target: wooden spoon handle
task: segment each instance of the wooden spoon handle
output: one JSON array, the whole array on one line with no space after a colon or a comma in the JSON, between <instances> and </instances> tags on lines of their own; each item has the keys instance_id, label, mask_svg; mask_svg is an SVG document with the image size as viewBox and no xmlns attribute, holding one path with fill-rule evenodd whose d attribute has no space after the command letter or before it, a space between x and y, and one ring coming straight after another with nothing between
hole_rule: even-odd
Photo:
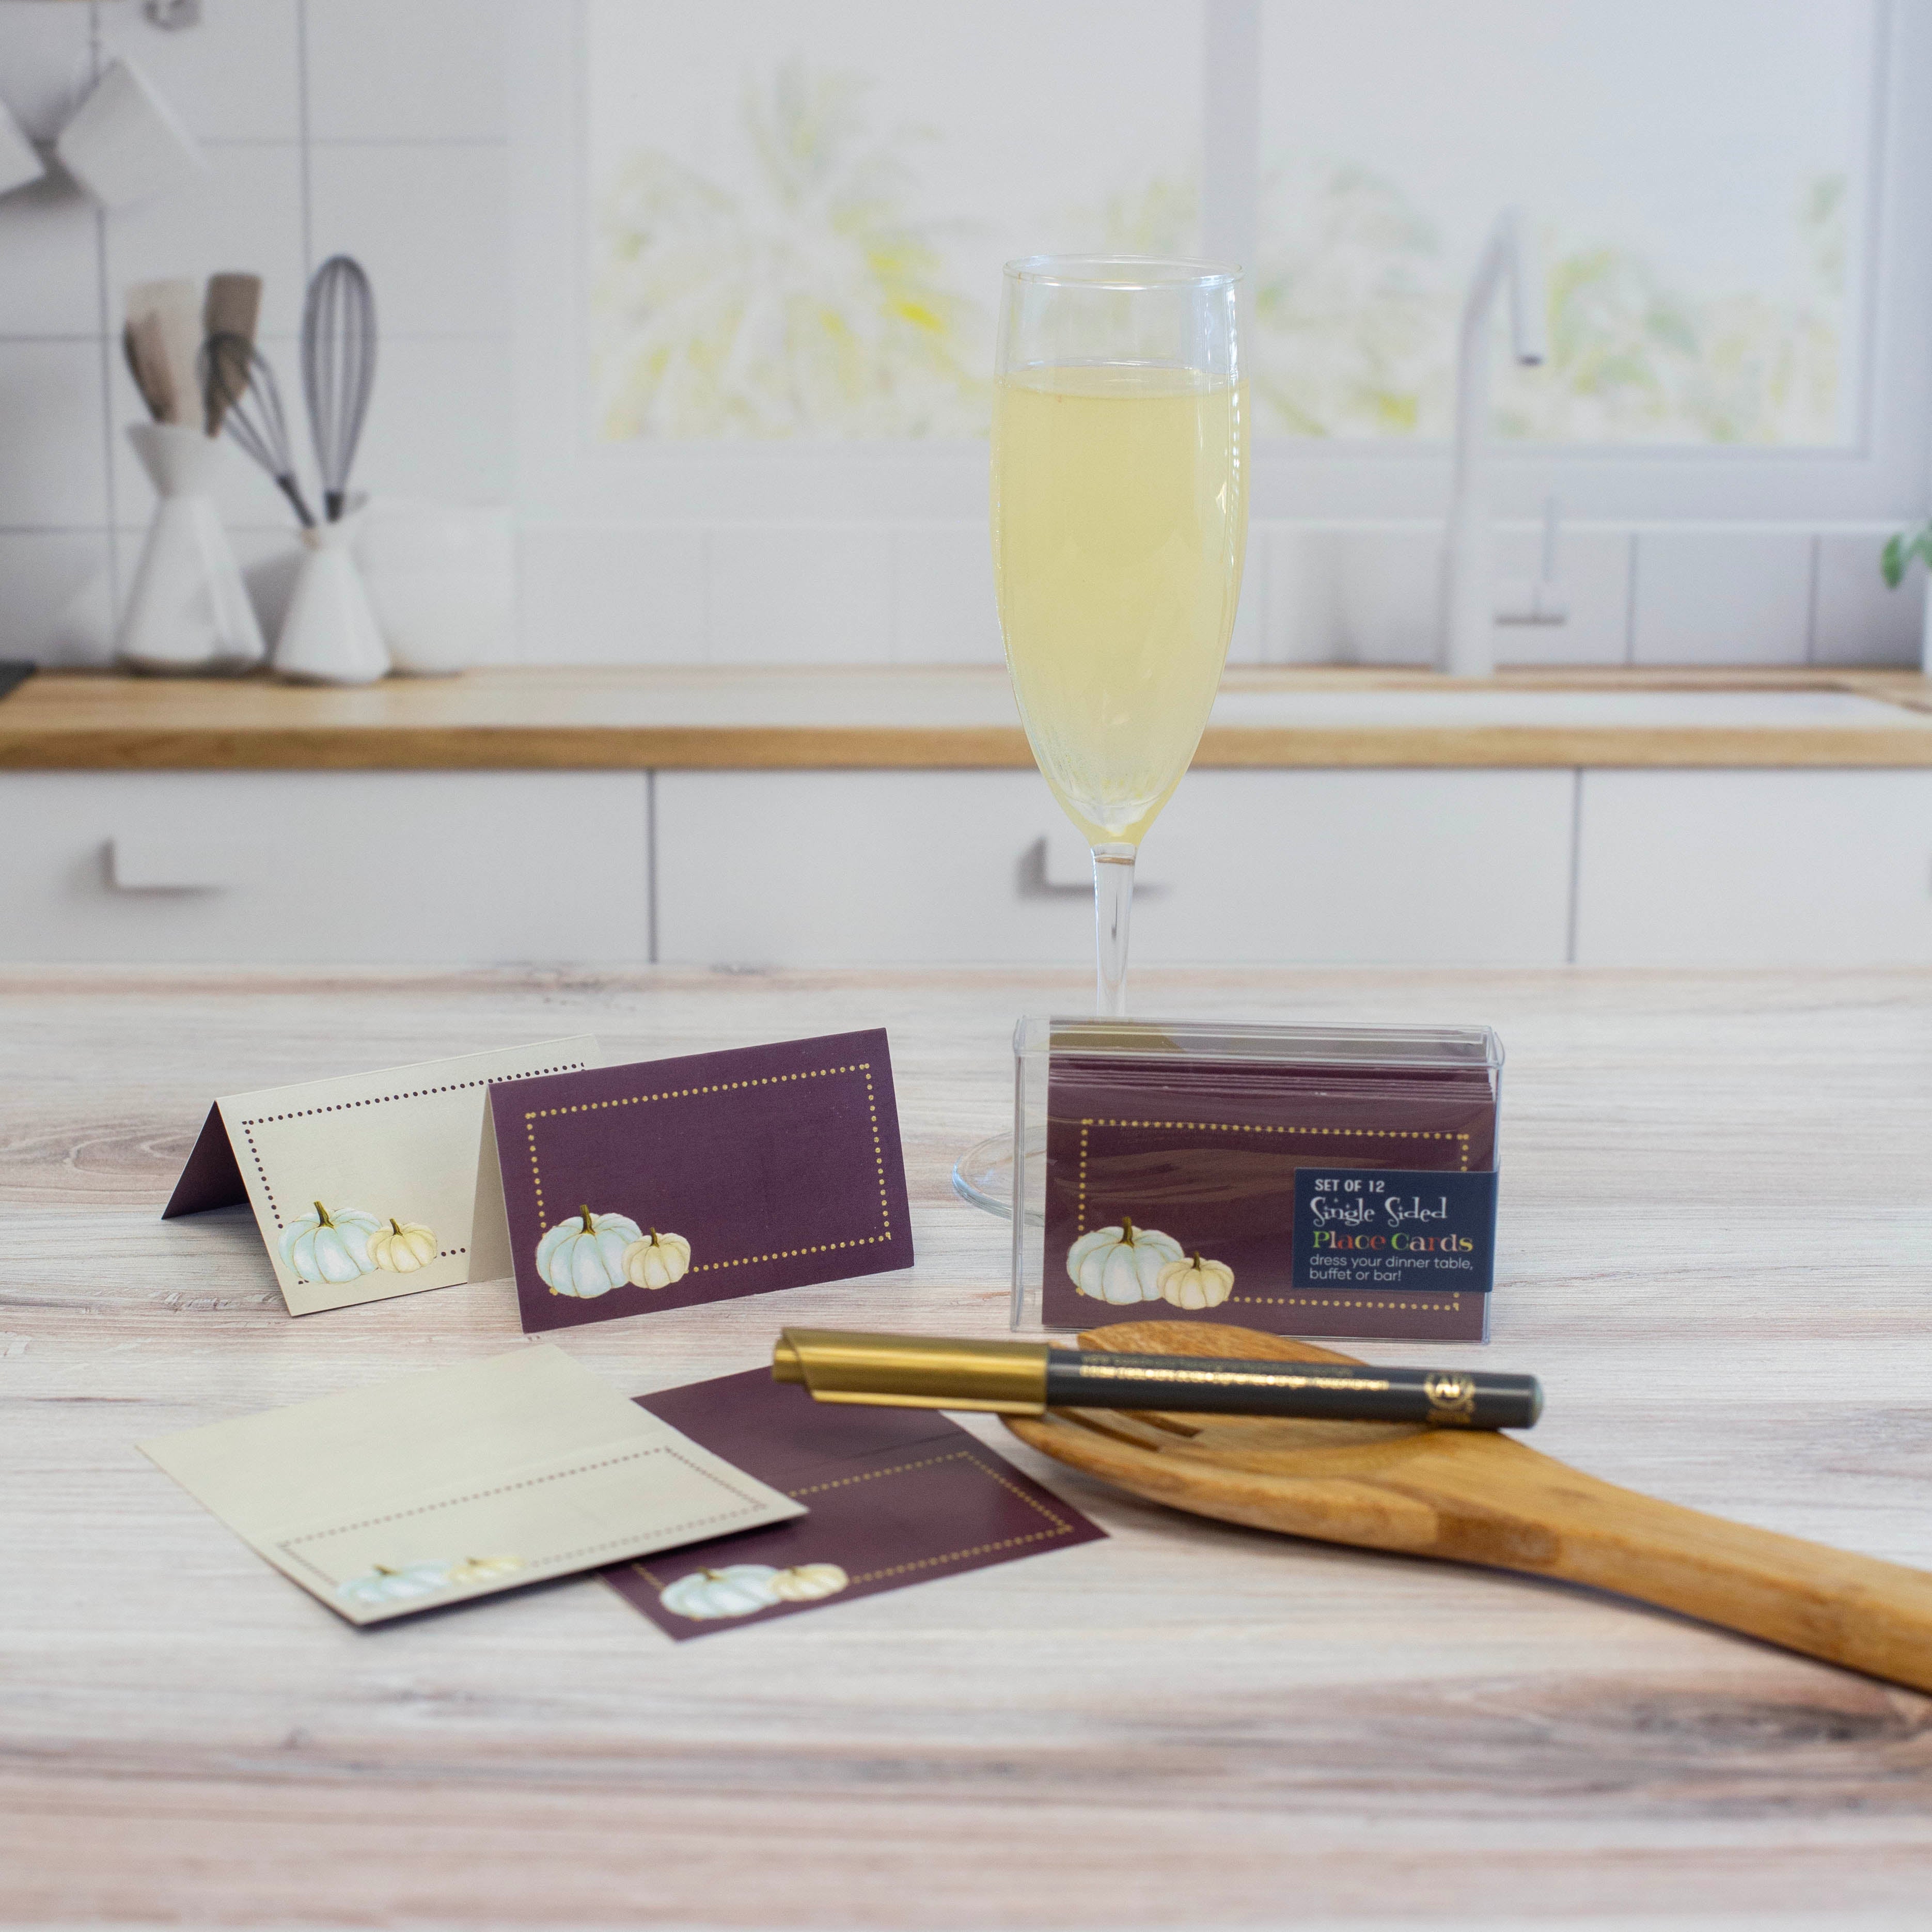
<instances>
[{"instance_id":1,"label":"wooden spoon handle","mask_svg":"<svg viewBox=\"0 0 1932 1932\"><path fill-rule=\"evenodd\" d=\"M1486 1559L1623 1594L1880 1678L1932 1692L1932 1574L1715 1517L1657 1500L1552 1463L1542 1507L1532 1511L1551 1535L1547 1544Z\"/></svg>"}]
</instances>

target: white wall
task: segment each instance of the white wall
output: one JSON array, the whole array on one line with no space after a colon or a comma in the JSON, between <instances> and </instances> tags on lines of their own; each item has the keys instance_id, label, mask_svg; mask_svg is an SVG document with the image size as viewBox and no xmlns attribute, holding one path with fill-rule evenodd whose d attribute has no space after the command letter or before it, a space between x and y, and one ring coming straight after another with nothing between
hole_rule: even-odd
<instances>
[{"instance_id":1,"label":"white wall","mask_svg":"<svg viewBox=\"0 0 1932 1932\"><path fill-rule=\"evenodd\" d=\"M503 500L515 495L508 260L509 154L501 6L532 5L564 16L560 0L204 0L201 26L169 34L148 23L134 0L0 0L0 94L38 140L50 141L100 63L126 54L147 70L207 148L213 170L205 188L120 214L102 214L60 178L0 200L0 652L62 664L103 662L151 500L121 436L139 408L118 353L122 288L148 276L246 268L268 278L264 343L292 396L298 388L293 337L304 276L330 252L358 254L375 278L383 328L381 368L358 480L376 492ZM998 657L983 524L968 520L870 525L551 523L524 532L522 655L547 662L970 662ZM1501 632L1506 662L1908 662L1918 650L1917 596L1886 594L1876 575L1879 527L1591 528L1567 532L1562 563L1573 616L1565 626ZM1258 523L1234 656L1244 662L1418 661L1426 656L1435 541L1427 524L1340 526ZM292 550L278 497L237 455L226 508L271 623ZM1505 545L1505 568L1526 568L1534 542L1526 531Z\"/></svg>"}]
</instances>

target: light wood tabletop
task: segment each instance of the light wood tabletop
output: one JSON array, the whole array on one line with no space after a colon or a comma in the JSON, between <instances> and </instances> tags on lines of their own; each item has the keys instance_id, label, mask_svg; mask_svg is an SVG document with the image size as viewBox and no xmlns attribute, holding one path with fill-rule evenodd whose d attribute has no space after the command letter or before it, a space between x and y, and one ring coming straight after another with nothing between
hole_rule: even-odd
<instances>
[{"instance_id":1,"label":"light wood tabletop","mask_svg":"<svg viewBox=\"0 0 1932 1932\"><path fill-rule=\"evenodd\" d=\"M242 1210L163 1224L158 1209L214 1094L585 1030L635 1058L884 1023L892 1036L920 1261L912 1273L566 1330L561 1346L628 1394L759 1364L780 1322L1004 1334L1006 1230L949 1194L951 1156L1010 1118L1008 1034L1020 1012L1080 1007L1084 974L289 974L49 969L0 974L0 1920L116 1924L1012 1927L1561 1924L1804 1927L1923 1924L1932 1874L1932 1702L1593 1591L1244 1531L1114 1494L976 1420L978 1433L1106 1526L1110 1540L674 1646L592 1578L358 1630L272 1571L135 1451L146 1437L520 1346L510 1285L481 1283L291 1320ZM1543 1377L1549 1402L1535 1445L1612 1481L1747 1522L1932 1568L1932 978L1924 974L1229 972L1142 975L1143 1012L1495 1024L1504 1041L1502 1256L1491 1346L1425 1352Z\"/></svg>"},{"instance_id":2,"label":"light wood tabletop","mask_svg":"<svg viewBox=\"0 0 1932 1932\"><path fill-rule=\"evenodd\" d=\"M390 679L363 688L299 688L266 680L170 680L56 673L31 678L0 704L0 770L919 769L1031 768L1033 762L1003 666L940 667L496 667L446 679ZM1901 670L1763 668L1528 669L1468 681L1404 668L1230 666L1194 762L1203 768L1700 766L1916 767L1932 765L1932 681Z\"/></svg>"}]
</instances>

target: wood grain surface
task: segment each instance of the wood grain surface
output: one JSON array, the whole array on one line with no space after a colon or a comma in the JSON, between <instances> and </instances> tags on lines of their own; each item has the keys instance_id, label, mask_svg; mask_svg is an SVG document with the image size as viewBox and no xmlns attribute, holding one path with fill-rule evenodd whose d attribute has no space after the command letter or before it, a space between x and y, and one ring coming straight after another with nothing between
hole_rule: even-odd
<instances>
[{"instance_id":1,"label":"wood grain surface","mask_svg":"<svg viewBox=\"0 0 1932 1932\"><path fill-rule=\"evenodd\" d=\"M1026 769L1034 764L1000 666L869 668L495 668L451 679L393 679L360 689L297 688L266 680L148 680L43 673L0 703L0 769L200 770L560 769ZM1903 672L1762 669L1520 671L1490 680L1455 681L1399 668L1230 668L1222 690L1232 700L1300 693L1594 692L1835 692L1880 700L1889 712L1837 723L1509 722L1244 718L1232 710L1210 724L1193 763L1202 767L1932 766L1932 682Z\"/></svg>"},{"instance_id":2,"label":"wood grain surface","mask_svg":"<svg viewBox=\"0 0 1932 1932\"><path fill-rule=\"evenodd\" d=\"M291 1321L241 1212L162 1224L158 1210L212 1095L585 1030L639 1058L884 1023L897 1066L920 1264L912 1273L572 1330L562 1345L629 1393L752 1366L781 1323L1004 1333L1006 1232L947 1194L952 1153L1009 1119L1007 1034L1022 1011L1078 1008L1091 983L1076 964L1064 974L579 974L47 971L0 974L0 1917L14 1923L976 1927L1562 1924L1804 1927L1924 1924L1932 1869L1932 1706L1923 1696L1574 1586L1280 1537L1173 1512L1105 1487L974 1425L1111 1531L1110 1540L686 1646L673 1646L596 1582L576 1580L376 1630L355 1630L272 1573L134 1450L146 1436L520 1346L510 1286L482 1283ZM1774 1531L1932 1568L1932 977L1920 975L1226 972L1141 976L1146 1013L1494 1023L1506 1042L1502 1258L1492 1346L1430 1353L1543 1376L1549 1399L1538 1446L1604 1479Z\"/></svg>"}]
</instances>

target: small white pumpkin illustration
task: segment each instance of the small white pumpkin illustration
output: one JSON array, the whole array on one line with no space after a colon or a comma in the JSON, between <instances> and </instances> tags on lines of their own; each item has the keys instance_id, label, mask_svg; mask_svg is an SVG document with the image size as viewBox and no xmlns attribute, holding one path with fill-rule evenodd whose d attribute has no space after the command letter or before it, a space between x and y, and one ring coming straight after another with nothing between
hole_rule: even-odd
<instances>
[{"instance_id":1,"label":"small white pumpkin illustration","mask_svg":"<svg viewBox=\"0 0 1932 1932\"><path fill-rule=\"evenodd\" d=\"M1197 1252L1191 1259L1168 1263L1158 1274L1157 1283L1161 1298L1177 1308L1192 1310L1219 1306L1228 1300L1234 1280L1232 1269L1220 1262L1204 1259Z\"/></svg>"},{"instance_id":2,"label":"small white pumpkin illustration","mask_svg":"<svg viewBox=\"0 0 1932 1932\"><path fill-rule=\"evenodd\" d=\"M772 1586L782 1573L770 1565L736 1564L693 1572L666 1586L661 1593L661 1604L673 1613L694 1620L708 1620L748 1615L772 1606L778 1600Z\"/></svg>"},{"instance_id":3,"label":"small white pumpkin illustration","mask_svg":"<svg viewBox=\"0 0 1932 1932\"><path fill-rule=\"evenodd\" d=\"M832 1563L814 1563L794 1566L778 1571L770 1586L772 1595L781 1602L814 1602L847 1588L850 1579L842 1568Z\"/></svg>"},{"instance_id":4,"label":"small white pumpkin illustration","mask_svg":"<svg viewBox=\"0 0 1932 1932\"><path fill-rule=\"evenodd\" d=\"M448 1581L451 1587L468 1588L496 1582L526 1568L523 1558L514 1556L472 1557L449 1569Z\"/></svg>"},{"instance_id":5,"label":"small white pumpkin illustration","mask_svg":"<svg viewBox=\"0 0 1932 1932\"><path fill-rule=\"evenodd\" d=\"M627 1248L642 1239L642 1232L635 1222L621 1214L596 1214L585 1204L580 1208L578 1218L554 1226L542 1238L536 1252L538 1272L553 1293L575 1298L595 1298L626 1282L625 1259Z\"/></svg>"},{"instance_id":6,"label":"small white pumpkin illustration","mask_svg":"<svg viewBox=\"0 0 1932 1932\"><path fill-rule=\"evenodd\" d=\"M646 1238L632 1243L624 1254L625 1276L632 1284L651 1290L658 1290L682 1278L689 1269L691 1250L689 1241L674 1233L662 1234L653 1226Z\"/></svg>"},{"instance_id":7,"label":"small white pumpkin illustration","mask_svg":"<svg viewBox=\"0 0 1932 1932\"><path fill-rule=\"evenodd\" d=\"M337 1594L350 1602L369 1606L422 1599L448 1588L452 1581L451 1567L445 1562L418 1562L393 1570L378 1564L369 1571L337 1585Z\"/></svg>"},{"instance_id":8,"label":"small white pumpkin illustration","mask_svg":"<svg viewBox=\"0 0 1932 1932\"><path fill-rule=\"evenodd\" d=\"M301 1280L341 1283L374 1271L377 1264L369 1254L369 1238L383 1228L380 1219L356 1208L330 1212L317 1200L314 1215L299 1217L284 1228L278 1245L280 1257Z\"/></svg>"},{"instance_id":9,"label":"small white pumpkin illustration","mask_svg":"<svg viewBox=\"0 0 1932 1932\"><path fill-rule=\"evenodd\" d=\"M1163 1267L1184 1258L1179 1244L1160 1231L1136 1228L1130 1216L1123 1216L1122 1223L1094 1230L1077 1240L1068 1250L1067 1272L1080 1293L1115 1306L1161 1298L1158 1278Z\"/></svg>"},{"instance_id":10,"label":"small white pumpkin illustration","mask_svg":"<svg viewBox=\"0 0 1932 1932\"><path fill-rule=\"evenodd\" d=\"M413 1272L435 1258L438 1251L436 1238L433 1231L421 1223L402 1223L392 1216L387 1228L368 1238L367 1250L376 1268L398 1273Z\"/></svg>"}]
</instances>

